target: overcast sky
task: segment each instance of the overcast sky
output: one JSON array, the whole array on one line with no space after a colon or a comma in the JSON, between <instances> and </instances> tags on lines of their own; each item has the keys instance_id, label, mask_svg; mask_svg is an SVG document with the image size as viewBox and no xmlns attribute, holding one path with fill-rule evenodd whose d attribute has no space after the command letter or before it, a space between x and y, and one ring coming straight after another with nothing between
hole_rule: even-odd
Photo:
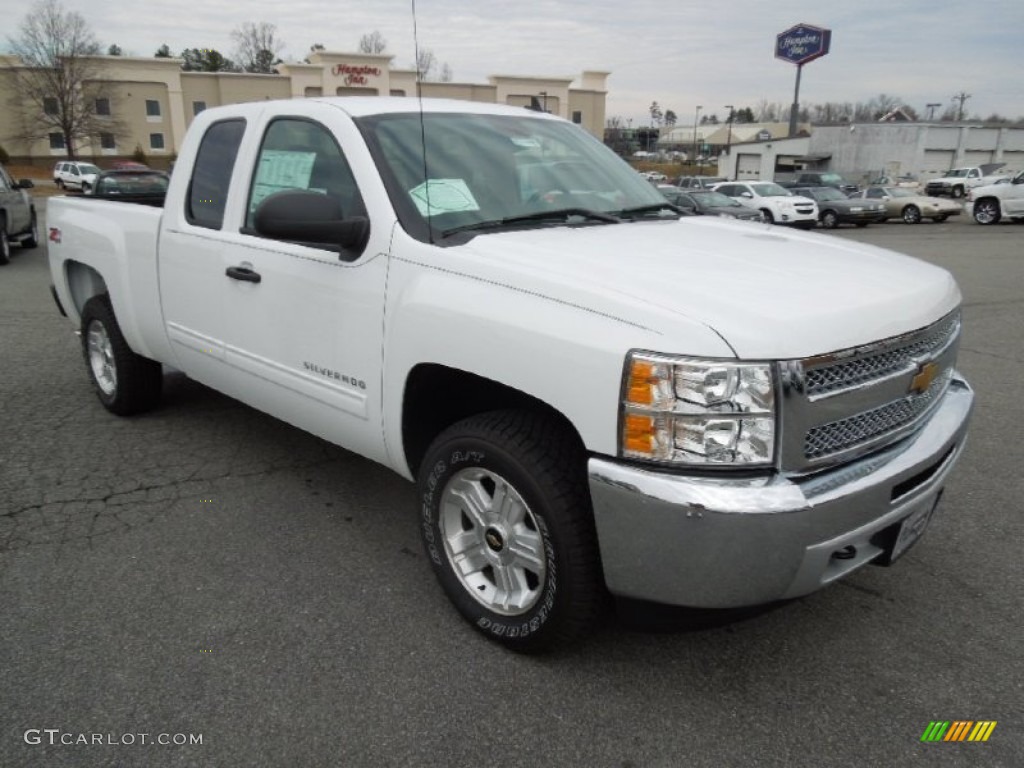
<instances>
[{"instance_id":1,"label":"overcast sky","mask_svg":"<svg viewBox=\"0 0 1024 768\"><path fill-rule=\"evenodd\" d=\"M948 105L956 92L969 92L968 115L1024 117L1024 2L1020 0L835 0L827 3L802 0L671 0L534 0L522 3L492 0L417 0L420 45L449 63L457 82L485 82L489 74L576 76L585 69L609 71L607 114L646 123L652 100L676 112L684 126L700 104L704 114L727 115L724 104L755 107L761 99L788 104L792 99L796 67L773 58L775 34L803 22L832 29L831 54L803 67L801 103L865 101L881 93L898 96L924 115L927 102ZM116 42L126 53L149 56L164 42L177 54L184 48L211 47L231 56L230 31L245 21L274 23L285 45L284 59L302 59L313 43L322 43L328 50L355 51L361 34L380 29L397 67L410 68L414 59L411 0L81 0L63 0L65 7L82 13L104 46ZM30 6L25 0L0 0L0 47Z\"/></svg>"}]
</instances>

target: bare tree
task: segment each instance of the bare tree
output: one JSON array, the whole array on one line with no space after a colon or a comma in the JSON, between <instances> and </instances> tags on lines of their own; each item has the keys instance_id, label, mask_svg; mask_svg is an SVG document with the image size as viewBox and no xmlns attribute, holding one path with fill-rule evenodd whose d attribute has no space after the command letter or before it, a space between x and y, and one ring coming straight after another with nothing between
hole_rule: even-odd
<instances>
[{"instance_id":1,"label":"bare tree","mask_svg":"<svg viewBox=\"0 0 1024 768\"><path fill-rule=\"evenodd\" d=\"M39 0L22 21L16 38L8 38L9 49L20 59L23 66L15 70L11 108L20 113L22 129L18 138L30 142L46 138L49 134L58 133L62 136L65 150L70 158L76 158L78 145L99 132L96 116L97 100L105 96L105 84L100 77L95 57L100 53L100 47L93 33L81 15L64 9L58 0ZM103 127L106 132L114 128L113 122L104 120Z\"/></svg>"},{"instance_id":2,"label":"bare tree","mask_svg":"<svg viewBox=\"0 0 1024 768\"><path fill-rule=\"evenodd\" d=\"M418 79L423 81L430 80L437 66L437 60L435 55L431 49L424 48L418 51L415 64Z\"/></svg>"},{"instance_id":3,"label":"bare tree","mask_svg":"<svg viewBox=\"0 0 1024 768\"><path fill-rule=\"evenodd\" d=\"M387 46L387 42L380 31L374 30L373 32L362 35L360 39L358 48L361 53L368 54L379 54L384 52Z\"/></svg>"},{"instance_id":4,"label":"bare tree","mask_svg":"<svg viewBox=\"0 0 1024 768\"><path fill-rule=\"evenodd\" d=\"M451 82L453 78L453 74L451 68L447 62L443 62L438 76L438 81L446 83Z\"/></svg>"},{"instance_id":5,"label":"bare tree","mask_svg":"<svg viewBox=\"0 0 1024 768\"><path fill-rule=\"evenodd\" d=\"M285 43L276 37L276 25L265 22L246 22L231 32L231 37L235 44L235 58L245 71L254 73L275 74L274 65L281 63L279 55Z\"/></svg>"},{"instance_id":6,"label":"bare tree","mask_svg":"<svg viewBox=\"0 0 1024 768\"><path fill-rule=\"evenodd\" d=\"M664 115L664 124L670 128L674 126L677 122L678 118L675 112L670 109L666 109Z\"/></svg>"}]
</instances>

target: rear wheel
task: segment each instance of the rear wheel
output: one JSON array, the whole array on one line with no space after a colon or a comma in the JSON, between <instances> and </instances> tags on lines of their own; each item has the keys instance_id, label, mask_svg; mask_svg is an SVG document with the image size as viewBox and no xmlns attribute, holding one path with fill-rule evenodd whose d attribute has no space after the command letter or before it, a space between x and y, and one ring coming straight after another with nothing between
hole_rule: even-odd
<instances>
[{"instance_id":1,"label":"rear wheel","mask_svg":"<svg viewBox=\"0 0 1024 768\"><path fill-rule=\"evenodd\" d=\"M0 214L0 265L5 265L9 263L10 259L10 244L8 238L6 219Z\"/></svg>"},{"instance_id":2,"label":"rear wheel","mask_svg":"<svg viewBox=\"0 0 1024 768\"><path fill-rule=\"evenodd\" d=\"M55 184L58 189L64 189L64 182L60 179L55 179Z\"/></svg>"},{"instance_id":3,"label":"rear wheel","mask_svg":"<svg viewBox=\"0 0 1024 768\"><path fill-rule=\"evenodd\" d=\"M160 364L133 352L125 340L116 319L108 296L106 294L88 299L83 309L81 334L83 353L91 381L101 402L107 410L118 415L126 416L150 410L159 403L162 387L162 368Z\"/></svg>"},{"instance_id":4,"label":"rear wheel","mask_svg":"<svg viewBox=\"0 0 1024 768\"><path fill-rule=\"evenodd\" d=\"M986 198L975 203L973 213L973 217L977 223L985 225L998 223L1001 218L1001 212L997 201L990 198Z\"/></svg>"},{"instance_id":5,"label":"rear wheel","mask_svg":"<svg viewBox=\"0 0 1024 768\"><path fill-rule=\"evenodd\" d=\"M829 229L833 229L837 227L839 223L838 215L835 211L827 210L821 214L821 223L824 228Z\"/></svg>"},{"instance_id":6,"label":"rear wheel","mask_svg":"<svg viewBox=\"0 0 1024 768\"><path fill-rule=\"evenodd\" d=\"M454 606L477 631L515 651L535 652L570 643L592 629L605 597L586 475L586 455L575 436L553 419L525 411L496 411L467 418L444 431L429 448L419 472L420 522L425 548L439 582Z\"/></svg>"},{"instance_id":7,"label":"rear wheel","mask_svg":"<svg viewBox=\"0 0 1024 768\"><path fill-rule=\"evenodd\" d=\"M22 247L28 249L32 249L37 247L39 242L38 222L36 214L34 210L31 215L31 221L29 233L21 242Z\"/></svg>"},{"instance_id":8,"label":"rear wheel","mask_svg":"<svg viewBox=\"0 0 1024 768\"><path fill-rule=\"evenodd\" d=\"M905 223L910 224L918 224L921 220L921 213L919 208L914 205L907 205L902 212L902 218Z\"/></svg>"}]
</instances>

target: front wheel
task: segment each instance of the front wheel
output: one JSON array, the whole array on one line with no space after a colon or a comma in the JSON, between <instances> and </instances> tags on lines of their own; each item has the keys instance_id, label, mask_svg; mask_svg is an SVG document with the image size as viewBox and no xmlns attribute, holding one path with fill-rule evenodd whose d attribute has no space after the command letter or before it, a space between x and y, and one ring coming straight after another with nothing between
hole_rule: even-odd
<instances>
[{"instance_id":1,"label":"front wheel","mask_svg":"<svg viewBox=\"0 0 1024 768\"><path fill-rule=\"evenodd\" d=\"M1001 218L1001 213L998 202L992 199L984 199L977 202L974 207L973 216L976 222L980 224L986 225L998 223Z\"/></svg>"},{"instance_id":2,"label":"front wheel","mask_svg":"<svg viewBox=\"0 0 1024 768\"><path fill-rule=\"evenodd\" d=\"M821 218L821 223L824 229L834 229L838 227L839 219L836 212L829 210L822 213Z\"/></svg>"},{"instance_id":3,"label":"front wheel","mask_svg":"<svg viewBox=\"0 0 1024 768\"><path fill-rule=\"evenodd\" d=\"M907 205L902 212L902 218L905 223L910 224L918 224L921 220L921 213L919 207L912 205Z\"/></svg>"},{"instance_id":4,"label":"front wheel","mask_svg":"<svg viewBox=\"0 0 1024 768\"><path fill-rule=\"evenodd\" d=\"M108 296L104 294L89 299L83 308L81 334L83 353L91 381L101 402L107 410L118 415L125 416L151 410L159 403L162 387L162 368L160 364L134 353L127 344L117 322Z\"/></svg>"},{"instance_id":5,"label":"front wheel","mask_svg":"<svg viewBox=\"0 0 1024 768\"><path fill-rule=\"evenodd\" d=\"M955 199L959 199L965 197L965 191L964 187L960 186L955 186L952 190L952 197Z\"/></svg>"},{"instance_id":6,"label":"front wheel","mask_svg":"<svg viewBox=\"0 0 1024 768\"><path fill-rule=\"evenodd\" d=\"M769 209L765 208L766 209L761 209L762 219L764 223L773 224L775 223L774 217L772 213Z\"/></svg>"},{"instance_id":7,"label":"front wheel","mask_svg":"<svg viewBox=\"0 0 1024 768\"><path fill-rule=\"evenodd\" d=\"M517 652L537 652L568 644L591 631L605 597L586 475L586 454L573 434L552 419L527 411L495 411L471 417L448 428L431 445L420 468L418 481L421 531L428 557L444 591L462 616L481 633Z\"/></svg>"}]
</instances>

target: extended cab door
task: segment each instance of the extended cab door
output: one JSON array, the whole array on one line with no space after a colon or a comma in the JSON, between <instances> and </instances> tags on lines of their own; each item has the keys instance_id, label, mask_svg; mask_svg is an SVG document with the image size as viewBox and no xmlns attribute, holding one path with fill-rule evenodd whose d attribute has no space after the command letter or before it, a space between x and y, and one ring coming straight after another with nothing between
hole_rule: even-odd
<instances>
[{"instance_id":1,"label":"extended cab door","mask_svg":"<svg viewBox=\"0 0 1024 768\"><path fill-rule=\"evenodd\" d=\"M5 169L0 168L0 210L6 214L6 223L8 234L13 235L25 231L28 227L30 219L30 208L25 202L23 193L16 186L13 178L8 175Z\"/></svg>"},{"instance_id":2,"label":"extended cab door","mask_svg":"<svg viewBox=\"0 0 1024 768\"><path fill-rule=\"evenodd\" d=\"M371 458L386 461L381 420L381 381L383 318L387 259L393 216L371 219L369 242L360 253L341 252L339 248L282 241L260 236L253 227L253 213L260 202L274 192L290 189L310 190L339 199L344 217L369 215L347 149L358 150L364 181L380 183L364 145L350 118L338 109L298 101L291 115L265 115L262 125L251 129L254 138L245 157L250 174L240 189L243 205L231 204L236 218L231 232L224 235L223 307L225 315L225 362L240 375L236 396L278 417Z\"/></svg>"},{"instance_id":3,"label":"extended cab door","mask_svg":"<svg viewBox=\"0 0 1024 768\"><path fill-rule=\"evenodd\" d=\"M223 302L226 281L223 262L224 215L237 156L246 129L246 119L232 118L212 123L201 137L184 201L168 203L183 206L184 210L165 211L165 226L159 239L159 275L164 323L178 366L192 377L223 391L228 387L231 377L224 364L225 316Z\"/></svg>"}]
</instances>

